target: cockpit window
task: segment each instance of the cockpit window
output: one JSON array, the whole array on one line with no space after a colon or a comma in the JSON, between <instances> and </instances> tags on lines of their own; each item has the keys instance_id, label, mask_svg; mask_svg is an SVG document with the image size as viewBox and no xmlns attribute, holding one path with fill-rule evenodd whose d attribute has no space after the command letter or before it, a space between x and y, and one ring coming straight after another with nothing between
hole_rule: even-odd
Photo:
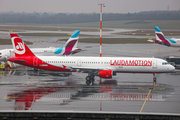
<instances>
[{"instance_id":1,"label":"cockpit window","mask_svg":"<svg viewBox=\"0 0 180 120\"><path fill-rule=\"evenodd\" d=\"M169 63L167 62L163 62L162 65L169 65Z\"/></svg>"},{"instance_id":2,"label":"cockpit window","mask_svg":"<svg viewBox=\"0 0 180 120\"><path fill-rule=\"evenodd\" d=\"M1 52L0 55L2 54Z\"/></svg>"}]
</instances>

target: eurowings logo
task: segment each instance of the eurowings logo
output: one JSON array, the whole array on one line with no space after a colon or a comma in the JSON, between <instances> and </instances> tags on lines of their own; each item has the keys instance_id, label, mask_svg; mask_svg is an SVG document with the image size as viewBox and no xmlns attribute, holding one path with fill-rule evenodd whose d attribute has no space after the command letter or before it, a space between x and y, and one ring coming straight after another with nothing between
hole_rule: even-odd
<instances>
[{"instance_id":1,"label":"eurowings logo","mask_svg":"<svg viewBox=\"0 0 180 120\"><path fill-rule=\"evenodd\" d=\"M15 53L20 54L24 54L25 52L25 48L24 44L20 38L13 38L13 48L14 46Z\"/></svg>"}]
</instances>

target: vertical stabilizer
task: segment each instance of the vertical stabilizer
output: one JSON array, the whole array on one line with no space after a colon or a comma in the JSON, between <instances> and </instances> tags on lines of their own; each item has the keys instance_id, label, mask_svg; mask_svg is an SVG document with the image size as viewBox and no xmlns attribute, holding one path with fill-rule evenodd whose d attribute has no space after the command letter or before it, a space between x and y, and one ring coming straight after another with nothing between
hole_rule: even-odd
<instances>
[{"instance_id":1,"label":"vertical stabilizer","mask_svg":"<svg viewBox=\"0 0 180 120\"><path fill-rule=\"evenodd\" d=\"M155 31L156 40L161 40L159 41L165 40L164 34L162 32L159 28L160 27L156 26L154 27Z\"/></svg>"},{"instance_id":2,"label":"vertical stabilizer","mask_svg":"<svg viewBox=\"0 0 180 120\"><path fill-rule=\"evenodd\" d=\"M62 48L58 48L56 49L54 54L58 54L62 53L62 55L68 55L74 53L75 50L77 52L78 49L80 51L82 49L77 48L78 41L80 32L80 30L76 30L76 32L75 30L72 36L71 34L71 36L68 40L64 45Z\"/></svg>"},{"instance_id":3,"label":"vertical stabilizer","mask_svg":"<svg viewBox=\"0 0 180 120\"><path fill-rule=\"evenodd\" d=\"M25 56L34 56L34 54L32 52L21 39L22 38L18 38L20 37L15 33L10 33L12 43L15 54L16 57Z\"/></svg>"}]
</instances>

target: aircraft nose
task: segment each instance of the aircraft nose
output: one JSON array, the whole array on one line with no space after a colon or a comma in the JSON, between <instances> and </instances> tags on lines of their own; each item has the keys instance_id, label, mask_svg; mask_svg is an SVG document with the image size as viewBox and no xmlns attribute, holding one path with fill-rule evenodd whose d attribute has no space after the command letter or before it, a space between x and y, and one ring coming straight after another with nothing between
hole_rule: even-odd
<instances>
[{"instance_id":1,"label":"aircraft nose","mask_svg":"<svg viewBox=\"0 0 180 120\"><path fill-rule=\"evenodd\" d=\"M175 67L171 65L170 67L169 65L169 71L174 71L175 69Z\"/></svg>"}]
</instances>

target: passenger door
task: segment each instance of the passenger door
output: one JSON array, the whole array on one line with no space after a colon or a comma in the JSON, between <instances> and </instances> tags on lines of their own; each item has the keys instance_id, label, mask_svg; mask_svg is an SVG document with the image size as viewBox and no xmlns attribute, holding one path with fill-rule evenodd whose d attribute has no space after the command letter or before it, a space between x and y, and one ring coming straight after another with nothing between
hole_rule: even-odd
<instances>
[{"instance_id":1,"label":"passenger door","mask_svg":"<svg viewBox=\"0 0 180 120\"><path fill-rule=\"evenodd\" d=\"M81 60L79 58L77 61L77 66L79 66L80 68L81 64Z\"/></svg>"},{"instance_id":2,"label":"passenger door","mask_svg":"<svg viewBox=\"0 0 180 120\"><path fill-rule=\"evenodd\" d=\"M157 60L155 59L153 59L153 63L152 66L153 68L157 68Z\"/></svg>"}]
</instances>

